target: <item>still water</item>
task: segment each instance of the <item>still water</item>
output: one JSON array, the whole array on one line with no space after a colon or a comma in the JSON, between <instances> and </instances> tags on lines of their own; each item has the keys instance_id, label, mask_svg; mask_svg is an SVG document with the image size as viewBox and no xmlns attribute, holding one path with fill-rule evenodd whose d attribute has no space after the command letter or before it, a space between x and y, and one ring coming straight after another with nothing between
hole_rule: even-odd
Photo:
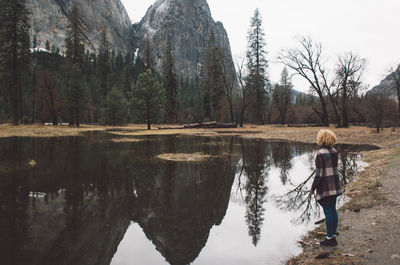
<instances>
[{"instance_id":1,"label":"still water","mask_svg":"<svg viewBox=\"0 0 400 265\"><path fill-rule=\"evenodd\" d=\"M312 173L316 146L309 144L258 140L233 137L159 136L137 138L138 142L120 143L110 141L110 136L103 134L89 134L82 137L48 138L12 138L0 139L0 264L33 265L67 264L72 265L190 264L280 264L300 251L297 241L310 229L319 212L315 202L300 204L311 183L307 183L300 192L291 192ZM351 181L352 176L363 164L359 152L373 147L339 145L341 175L344 183ZM205 161L189 162L178 162L162 160L156 157L165 153L202 153L210 156Z\"/></svg>"}]
</instances>

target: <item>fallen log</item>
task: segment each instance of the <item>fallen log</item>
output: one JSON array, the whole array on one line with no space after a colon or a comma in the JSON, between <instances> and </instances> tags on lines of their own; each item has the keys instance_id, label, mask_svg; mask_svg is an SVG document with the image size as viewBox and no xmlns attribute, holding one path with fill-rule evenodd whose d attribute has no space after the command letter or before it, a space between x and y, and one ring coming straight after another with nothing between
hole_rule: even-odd
<instances>
[{"instance_id":1,"label":"fallen log","mask_svg":"<svg viewBox=\"0 0 400 265\"><path fill-rule=\"evenodd\" d=\"M213 121L212 122L196 123L191 124L187 124L182 127L156 127L160 130L173 129L198 129L217 128L237 128L239 124L235 123L224 123Z\"/></svg>"},{"instance_id":2,"label":"fallen log","mask_svg":"<svg viewBox=\"0 0 400 265\"><path fill-rule=\"evenodd\" d=\"M235 123L224 123L213 121L212 122L196 123L192 124L188 124L184 125L184 128L192 129L197 128L237 128L239 124Z\"/></svg>"}]
</instances>

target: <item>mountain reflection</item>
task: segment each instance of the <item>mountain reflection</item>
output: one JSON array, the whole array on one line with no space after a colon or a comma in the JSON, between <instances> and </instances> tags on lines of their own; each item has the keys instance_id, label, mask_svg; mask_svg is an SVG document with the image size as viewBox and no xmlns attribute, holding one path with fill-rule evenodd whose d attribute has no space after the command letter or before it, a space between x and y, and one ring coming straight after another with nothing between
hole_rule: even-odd
<instances>
[{"instance_id":1,"label":"mountain reflection","mask_svg":"<svg viewBox=\"0 0 400 265\"><path fill-rule=\"evenodd\" d=\"M94 265L109 265L132 221L139 224L146 236L168 263L176 265L191 263L197 258L208 241L212 227L220 225L227 212L234 181L237 176L239 188L244 193L245 215L243 219L248 228L248 234L255 247L262 237L262 223L268 214L265 209L269 190L270 172L272 167L279 168L281 184L285 185L290 179L289 173L293 166L293 158L316 149L312 145L262 141L230 137L146 137L137 142L119 143L110 142L106 135L94 135L82 137L71 137L46 139L16 138L0 139L0 264L31 265L69 264ZM157 159L157 155L164 153L195 153L196 151L212 156L203 162L176 162ZM341 172L346 183L357 169L358 154L341 155ZM311 166L313 157L311 153L309 160Z\"/></svg>"},{"instance_id":2,"label":"mountain reflection","mask_svg":"<svg viewBox=\"0 0 400 265\"><path fill-rule=\"evenodd\" d=\"M145 168L152 168L152 171L144 172L135 175L137 194L135 211L133 220L139 224L148 238L152 241L156 248L166 259L171 264L187 264L195 260L206 243L212 226L220 224L225 215L235 174L235 163L232 153L232 141L228 152L207 162L189 163L166 162L162 163L152 160L142 162ZM214 152L220 153L224 150L214 150Z\"/></svg>"}]
</instances>

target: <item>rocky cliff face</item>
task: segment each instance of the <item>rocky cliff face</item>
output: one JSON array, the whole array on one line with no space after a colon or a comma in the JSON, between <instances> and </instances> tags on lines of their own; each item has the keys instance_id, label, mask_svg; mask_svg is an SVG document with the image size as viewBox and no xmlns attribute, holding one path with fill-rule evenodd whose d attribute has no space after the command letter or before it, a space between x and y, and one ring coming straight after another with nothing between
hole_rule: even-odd
<instances>
[{"instance_id":1,"label":"rocky cliff face","mask_svg":"<svg viewBox=\"0 0 400 265\"><path fill-rule=\"evenodd\" d=\"M125 52L130 50L132 41L131 28L131 22L127 13L123 5L120 0L78 0L77 3L87 29L87 50L95 51L99 45L100 30L105 26L109 33L109 39L115 49ZM37 39L40 44L43 49L47 40L53 45L63 51L65 36L65 32L68 22L68 16L74 2L73 0L33 0L29 3L32 14L31 19L32 26L31 31L31 36L36 35Z\"/></svg>"},{"instance_id":2,"label":"rocky cliff face","mask_svg":"<svg viewBox=\"0 0 400 265\"><path fill-rule=\"evenodd\" d=\"M397 99L397 94L395 89L394 88L395 82L393 78L393 75L400 76L400 64L393 73L391 73L382 80L378 86L373 87L371 91L374 92L378 91L382 91L386 93L392 97L392 98Z\"/></svg>"},{"instance_id":3,"label":"rocky cliff face","mask_svg":"<svg viewBox=\"0 0 400 265\"><path fill-rule=\"evenodd\" d=\"M168 40L170 42L174 51L175 65L179 77L198 81L204 60L210 34L214 32L216 39L216 44L223 49L228 58L227 61L233 68L232 58L229 40L226 32L221 22L215 22L212 17L208 4L206 0L157 0L148 10L141 22L135 25L136 36L135 43L141 57L146 58L145 54L147 43L146 38L150 40L151 65L160 73L162 66L162 60L164 48Z\"/></svg>"}]
</instances>

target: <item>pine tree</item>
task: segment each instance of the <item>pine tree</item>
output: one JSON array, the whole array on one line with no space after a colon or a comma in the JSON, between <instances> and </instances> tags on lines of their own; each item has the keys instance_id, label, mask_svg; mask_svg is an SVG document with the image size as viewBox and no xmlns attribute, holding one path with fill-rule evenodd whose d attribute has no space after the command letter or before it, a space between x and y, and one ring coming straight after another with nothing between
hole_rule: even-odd
<instances>
[{"instance_id":1,"label":"pine tree","mask_svg":"<svg viewBox=\"0 0 400 265\"><path fill-rule=\"evenodd\" d=\"M32 44L32 48L35 49L36 49L38 45L37 37L38 36L34 35Z\"/></svg>"},{"instance_id":2,"label":"pine tree","mask_svg":"<svg viewBox=\"0 0 400 265\"><path fill-rule=\"evenodd\" d=\"M108 94L105 100L105 124L109 124L114 126L125 123L127 118L128 112L128 102L123 93L114 86Z\"/></svg>"},{"instance_id":3,"label":"pine tree","mask_svg":"<svg viewBox=\"0 0 400 265\"><path fill-rule=\"evenodd\" d=\"M268 67L268 62L266 58L265 44L265 34L262 25L262 19L258 9L256 9L251 20L251 26L248 35L248 40L247 63L248 73L246 85L249 87L249 94L250 106L253 106L252 110L253 120L260 124L264 124L263 114L267 101L267 94L268 80L266 72L266 68Z\"/></svg>"},{"instance_id":4,"label":"pine tree","mask_svg":"<svg viewBox=\"0 0 400 265\"><path fill-rule=\"evenodd\" d=\"M173 123L177 121L177 77L174 71L174 65L172 48L170 43L168 42L165 48L163 62L163 75L164 83L163 81L165 91L166 99L166 113L168 123Z\"/></svg>"},{"instance_id":5,"label":"pine tree","mask_svg":"<svg viewBox=\"0 0 400 265\"><path fill-rule=\"evenodd\" d=\"M121 72L123 69L124 64L122 52L120 51L118 51L117 56L115 58L115 67L114 71L117 72Z\"/></svg>"},{"instance_id":6,"label":"pine tree","mask_svg":"<svg viewBox=\"0 0 400 265\"><path fill-rule=\"evenodd\" d=\"M131 103L143 118L144 115L147 125L147 129L150 130L151 128L151 123L156 120L156 117L160 115L160 112L163 106L165 101L165 97L163 88L161 83L157 81L150 69L149 68L146 72L139 75L135 85L131 94Z\"/></svg>"},{"instance_id":7,"label":"pine tree","mask_svg":"<svg viewBox=\"0 0 400 265\"><path fill-rule=\"evenodd\" d=\"M46 51L50 52L51 51L50 44L49 40L47 40L45 44L45 47Z\"/></svg>"},{"instance_id":8,"label":"pine tree","mask_svg":"<svg viewBox=\"0 0 400 265\"><path fill-rule=\"evenodd\" d=\"M82 114L81 112L84 107L84 100L82 96L85 94L85 86L83 76L83 67L85 55L84 29L83 22L76 4L72 8L69 18L69 23L67 27L66 48L67 71L69 78L68 82L69 94L70 115L71 125L75 124L78 128Z\"/></svg>"},{"instance_id":9,"label":"pine tree","mask_svg":"<svg viewBox=\"0 0 400 265\"><path fill-rule=\"evenodd\" d=\"M0 91L0 95L3 95L3 98L8 98L11 103L11 109L13 124L18 125L21 119L22 109L22 74L28 61L30 53L29 34L30 23L28 18L29 12L26 6L26 0L4 0L0 2L0 76L2 85L1 87L8 90ZM7 101L2 103L2 105L7 105Z\"/></svg>"}]
</instances>

